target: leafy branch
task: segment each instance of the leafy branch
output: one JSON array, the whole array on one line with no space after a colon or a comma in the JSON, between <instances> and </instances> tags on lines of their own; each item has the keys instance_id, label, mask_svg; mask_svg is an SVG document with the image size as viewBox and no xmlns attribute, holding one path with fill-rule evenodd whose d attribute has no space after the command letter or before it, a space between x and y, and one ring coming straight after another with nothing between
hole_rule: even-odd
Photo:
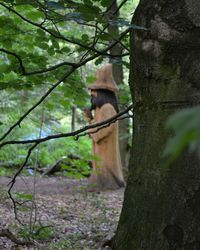
<instances>
[{"instance_id":1,"label":"leafy branch","mask_svg":"<svg viewBox=\"0 0 200 250\"><path fill-rule=\"evenodd\" d=\"M18 60L22 73L22 75L27 76L31 75L42 74L47 72L52 71L64 66L69 66L76 67L76 63L68 62L66 62L66 61L49 67L49 68L27 72L25 67L24 66L23 61L19 55L15 53L2 48L0 48L0 52L1 51L5 53L13 56ZM129 53L124 53L126 54L119 55L115 55L115 57L123 57L129 55Z\"/></svg>"},{"instance_id":2,"label":"leafy branch","mask_svg":"<svg viewBox=\"0 0 200 250\"><path fill-rule=\"evenodd\" d=\"M19 17L24 21L32 25L33 26L41 29L55 38L58 39L62 40L69 43L77 45L83 48L105 56L109 56L111 55L105 52L107 51L103 51L103 52L96 49L95 49L94 45L93 47L79 42L78 40L72 39L72 40L67 38L56 31L52 31L48 29L40 24L32 21L28 19L12 8L3 3L0 3L1 7L2 6L13 13Z\"/></svg>"},{"instance_id":3,"label":"leafy branch","mask_svg":"<svg viewBox=\"0 0 200 250\"><path fill-rule=\"evenodd\" d=\"M29 75L40 74L55 70L56 69L63 66L71 66L73 67L77 64L70 62L63 62L52 66L48 68L34 71L30 72L27 72L25 67L23 63L23 61L19 55L15 53L2 48L0 48L0 52L1 51L5 53L13 56L18 60L22 73L22 75L26 75L27 76Z\"/></svg>"},{"instance_id":4,"label":"leafy branch","mask_svg":"<svg viewBox=\"0 0 200 250\"><path fill-rule=\"evenodd\" d=\"M7 131L0 139L0 141L1 141L7 137L16 126L20 126L21 122L38 106L45 100L47 96L49 96L54 89L62 82L68 77L77 69L84 65L88 62L98 57L99 56L99 52L98 54L95 54L76 64L57 82L42 96L38 102L34 105L24 114L19 118L17 122L12 125ZM112 42L107 48L104 48L101 52L103 53L109 50L113 47L119 42L117 41ZM128 29L121 33L119 40L120 40L131 30L129 29Z\"/></svg>"}]
</instances>

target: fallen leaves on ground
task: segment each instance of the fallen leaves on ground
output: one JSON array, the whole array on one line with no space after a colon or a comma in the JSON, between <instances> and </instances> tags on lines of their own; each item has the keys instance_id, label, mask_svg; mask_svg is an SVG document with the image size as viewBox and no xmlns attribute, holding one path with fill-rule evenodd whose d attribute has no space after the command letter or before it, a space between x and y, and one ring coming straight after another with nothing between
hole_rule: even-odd
<instances>
[{"instance_id":1,"label":"fallen leaves on ground","mask_svg":"<svg viewBox=\"0 0 200 250\"><path fill-rule=\"evenodd\" d=\"M11 201L8 197L5 190L5 181L0 181L1 192L0 205L0 229L7 228L19 238L27 239L25 237L30 237L29 232L32 231L33 246L17 246L10 240L5 237L0 237L0 249L28 249L49 250L54 249L77 250L94 250L101 249L104 242L108 239L112 238L116 229L122 205L124 189L112 191L96 192L86 192L86 180L77 180L58 177L40 179L38 183L35 196L35 203L30 202L26 202L21 206L17 206L18 218L25 225L21 225L15 218L13 210L13 205ZM20 182L15 187L15 192L25 192L25 188L20 186ZM31 177L26 177L24 181L28 181L29 186L32 180Z\"/></svg>"}]
</instances>

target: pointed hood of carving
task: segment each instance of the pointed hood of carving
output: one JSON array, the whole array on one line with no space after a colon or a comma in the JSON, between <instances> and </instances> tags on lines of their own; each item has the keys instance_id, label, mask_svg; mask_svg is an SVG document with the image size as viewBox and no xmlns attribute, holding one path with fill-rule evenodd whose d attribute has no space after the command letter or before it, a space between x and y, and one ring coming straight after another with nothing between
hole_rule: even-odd
<instances>
[{"instance_id":1,"label":"pointed hood of carving","mask_svg":"<svg viewBox=\"0 0 200 250\"><path fill-rule=\"evenodd\" d=\"M95 90L102 89L106 89L114 92L118 91L118 88L114 80L112 72L112 64L108 64L97 70L96 76L97 80L92 84L88 86L88 89Z\"/></svg>"}]
</instances>

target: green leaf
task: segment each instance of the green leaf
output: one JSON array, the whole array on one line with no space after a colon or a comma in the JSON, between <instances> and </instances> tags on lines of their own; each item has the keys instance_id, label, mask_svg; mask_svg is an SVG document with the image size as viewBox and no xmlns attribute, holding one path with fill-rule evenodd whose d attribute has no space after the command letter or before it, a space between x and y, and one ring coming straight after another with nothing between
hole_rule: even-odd
<instances>
[{"instance_id":1,"label":"green leaf","mask_svg":"<svg viewBox=\"0 0 200 250\"><path fill-rule=\"evenodd\" d=\"M68 99L65 99L65 98L61 100L60 103L63 107L70 107L71 105L72 100Z\"/></svg>"},{"instance_id":2,"label":"green leaf","mask_svg":"<svg viewBox=\"0 0 200 250\"><path fill-rule=\"evenodd\" d=\"M60 50L64 53L68 53L72 50L70 48L65 46L66 47L64 47Z\"/></svg>"},{"instance_id":3,"label":"green leaf","mask_svg":"<svg viewBox=\"0 0 200 250\"><path fill-rule=\"evenodd\" d=\"M125 61L122 61L122 64L128 69L130 69L130 63Z\"/></svg>"},{"instance_id":4,"label":"green leaf","mask_svg":"<svg viewBox=\"0 0 200 250\"><path fill-rule=\"evenodd\" d=\"M14 72L12 71L6 74L4 74L4 81L9 81L7 82L11 81L16 80L18 79L18 75Z\"/></svg>"},{"instance_id":5,"label":"green leaf","mask_svg":"<svg viewBox=\"0 0 200 250\"><path fill-rule=\"evenodd\" d=\"M47 50L49 54L49 55L53 56L51 55L55 55L56 52L55 51L53 47L49 47L51 48L47 48L49 49Z\"/></svg>"},{"instance_id":6,"label":"green leaf","mask_svg":"<svg viewBox=\"0 0 200 250\"><path fill-rule=\"evenodd\" d=\"M52 44L54 48L59 49L60 47L58 41L54 39L52 39Z\"/></svg>"},{"instance_id":7,"label":"green leaf","mask_svg":"<svg viewBox=\"0 0 200 250\"><path fill-rule=\"evenodd\" d=\"M103 61L103 57L99 57L96 61L95 59L95 65L98 65L102 63Z\"/></svg>"},{"instance_id":8,"label":"green leaf","mask_svg":"<svg viewBox=\"0 0 200 250\"><path fill-rule=\"evenodd\" d=\"M45 31L44 31L41 29L37 29L37 35L43 37L46 35Z\"/></svg>"},{"instance_id":9,"label":"green leaf","mask_svg":"<svg viewBox=\"0 0 200 250\"><path fill-rule=\"evenodd\" d=\"M33 196L32 194L20 193L15 193L16 198L24 200L32 200Z\"/></svg>"},{"instance_id":10,"label":"green leaf","mask_svg":"<svg viewBox=\"0 0 200 250\"><path fill-rule=\"evenodd\" d=\"M89 36L87 34L83 34L81 38L83 39L81 40L88 41L89 40Z\"/></svg>"},{"instance_id":11,"label":"green leaf","mask_svg":"<svg viewBox=\"0 0 200 250\"><path fill-rule=\"evenodd\" d=\"M47 103L46 106L48 109L49 111L50 109L50 111L54 109L54 105L51 103Z\"/></svg>"},{"instance_id":12,"label":"green leaf","mask_svg":"<svg viewBox=\"0 0 200 250\"><path fill-rule=\"evenodd\" d=\"M105 7L111 6L109 5L113 2L110 0L101 0L101 4L104 8Z\"/></svg>"},{"instance_id":13,"label":"green leaf","mask_svg":"<svg viewBox=\"0 0 200 250\"><path fill-rule=\"evenodd\" d=\"M10 65L6 64L1 64L1 61L0 64L0 72L5 74L6 73L10 72L11 70L11 69ZM0 74L0 79L3 79L4 78L3 74Z\"/></svg>"},{"instance_id":14,"label":"green leaf","mask_svg":"<svg viewBox=\"0 0 200 250\"><path fill-rule=\"evenodd\" d=\"M40 43L39 47L40 45L40 48L47 50L49 49L49 45L47 43L43 42L44 43Z\"/></svg>"},{"instance_id":15,"label":"green leaf","mask_svg":"<svg viewBox=\"0 0 200 250\"><path fill-rule=\"evenodd\" d=\"M167 122L167 128L171 128L173 129L175 133L174 137L170 138L168 141L164 151L164 156L171 155L174 159L180 155L182 151L188 147L189 147L190 150L195 151L199 151L200 149L200 115L199 117L200 111L200 107L198 106L193 108L183 110L183 111L178 112L171 116Z\"/></svg>"},{"instance_id":16,"label":"green leaf","mask_svg":"<svg viewBox=\"0 0 200 250\"><path fill-rule=\"evenodd\" d=\"M109 35L105 33L106 34L103 34L99 35L99 38L104 41L110 41L111 39Z\"/></svg>"},{"instance_id":17,"label":"green leaf","mask_svg":"<svg viewBox=\"0 0 200 250\"><path fill-rule=\"evenodd\" d=\"M88 76L86 79L86 82L89 84L95 82L96 81L96 77L94 75L90 75L92 76Z\"/></svg>"},{"instance_id":18,"label":"green leaf","mask_svg":"<svg viewBox=\"0 0 200 250\"><path fill-rule=\"evenodd\" d=\"M45 18L43 12L37 11L31 11L26 15L27 17L28 18L35 22Z\"/></svg>"}]
</instances>

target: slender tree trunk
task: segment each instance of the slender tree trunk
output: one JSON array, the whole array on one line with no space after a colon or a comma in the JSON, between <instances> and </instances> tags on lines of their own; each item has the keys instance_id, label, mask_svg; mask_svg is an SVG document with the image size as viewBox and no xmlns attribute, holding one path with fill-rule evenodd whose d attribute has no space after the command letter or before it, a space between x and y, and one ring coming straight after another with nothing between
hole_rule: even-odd
<instances>
[{"instance_id":1,"label":"slender tree trunk","mask_svg":"<svg viewBox=\"0 0 200 250\"><path fill-rule=\"evenodd\" d=\"M71 110L72 114L71 123L71 131L75 131L75 127L76 115L76 108L74 105Z\"/></svg>"},{"instance_id":2,"label":"slender tree trunk","mask_svg":"<svg viewBox=\"0 0 200 250\"><path fill-rule=\"evenodd\" d=\"M119 133L120 151L123 169L124 175L127 176L128 168L127 159L126 161L127 155L128 144L129 132L129 120L127 119L119 122ZM121 45L117 42L116 46L112 47L109 53L113 56L110 59L110 63L114 64L113 65L113 75L117 85L122 84L124 80L123 74L123 70L122 59L123 58L117 57L114 56L122 54L122 49ZM118 7L117 1L114 1L111 8L109 9L109 13L112 17L113 21L119 17L119 11L117 11ZM116 25L109 25L108 30L109 34L114 38L112 39L118 39L119 37L119 27ZM120 103L120 97L122 93L119 92L118 98ZM115 13L114 15L111 13Z\"/></svg>"},{"instance_id":3,"label":"slender tree trunk","mask_svg":"<svg viewBox=\"0 0 200 250\"><path fill-rule=\"evenodd\" d=\"M165 122L170 114L178 109L186 108L200 103L200 2L193 0L151 0L141 0L132 20L134 24L148 28L147 31L137 30L131 31L131 59L130 86L132 94L136 101L134 132L134 148L132 153L129 174L124 203L114 243L113 249L126 250L195 250L200 249L200 163L196 155L186 152L170 166L166 166L166 162L162 155L164 146L171 133L165 129Z\"/></svg>"}]
</instances>

